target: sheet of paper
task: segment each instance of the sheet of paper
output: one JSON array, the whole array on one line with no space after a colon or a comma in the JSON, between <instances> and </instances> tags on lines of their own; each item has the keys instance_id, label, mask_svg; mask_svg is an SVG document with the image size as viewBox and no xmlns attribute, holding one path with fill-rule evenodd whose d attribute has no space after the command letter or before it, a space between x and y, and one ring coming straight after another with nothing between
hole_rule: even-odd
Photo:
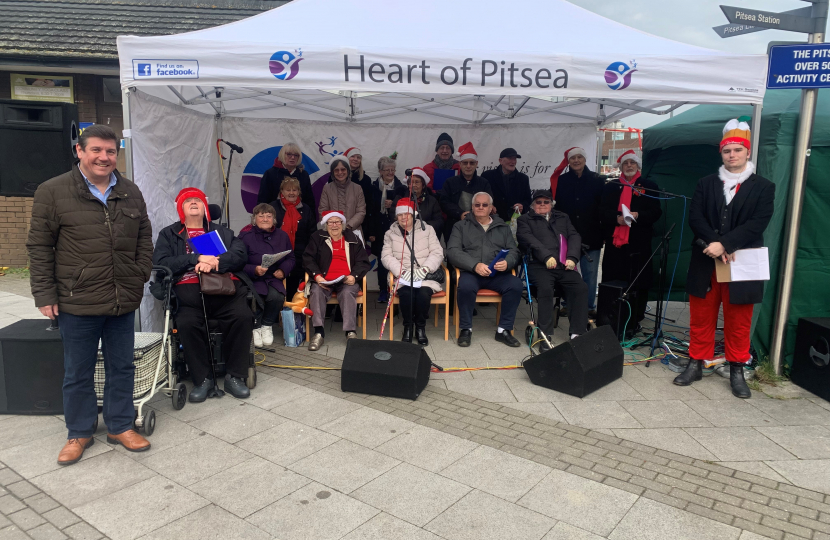
<instances>
[{"instance_id":1,"label":"sheet of paper","mask_svg":"<svg viewBox=\"0 0 830 540\"><path fill-rule=\"evenodd\" d=\"M632 222L636 222L636 220L631 213L629 208L624 204L622 206L622 213L625 223L630 227L632 223Z\"/></svg>"},{"instance_id":2,"label":"sheet of paper","mask_svg":"<svg viewBox=\"0 0 830 540\"><path fill-rule=\"evenodd\" d=\"M281 260L288 255L291 251L287 250L276 254L264 254L262 257L262 262L261 266L268 268L275 264Z\"/></svg>"},{"instance_id":3,"label":"sheet of paper","mask_svg":"<svg viewBox=\"0 0 830 540\"><path fill-rule=\"evenodd\" d=\"M327 285L332 285L338 283L343 280L346 276L340 276L340 277L333 280L329 281L318 282L318 284Z\"/></svg>"},{"instance_id":4,"label":"sheet of paper","mask_svg":"<svg viewBox=\"0 0 830 540\"><path fill-rule=\"evenodd\" d=\"M417 281L413 283L411 283L401 278L399 284L401 286L410 286L414 288L420 288L422 285L422 281Z\"/></svg>"},{"instance_id":5,"label":"sheet of paper","mask_svg":"<svg viewBox=\"0 0 830 540\"><path fill-rule=\"evenodd\" d=\"M743 281L766 280L770 279L768 251L766 247L738 250L734 254L734 260L729 263L731 272L732 281Z\"/></svg>"}]
</instances>

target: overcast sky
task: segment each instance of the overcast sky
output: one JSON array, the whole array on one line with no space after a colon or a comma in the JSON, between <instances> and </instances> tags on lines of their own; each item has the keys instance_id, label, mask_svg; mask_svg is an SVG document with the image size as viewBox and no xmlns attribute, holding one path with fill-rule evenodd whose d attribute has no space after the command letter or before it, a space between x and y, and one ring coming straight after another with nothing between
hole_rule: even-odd
<instances>
[{"instance_id":1,"label":"overcast sky","mask_svg":"<svg viewBox=\"0 0 830 540\"><path fill-rule=\"evenodd\" d=\"M811 6L808 2L795 0L579 0L568 0L574 4L631 27L662 37L702 47L751 54L765 54L769 41L806 41L806 34L770 30L722 39L711 28L728 22L720 8L721 4L775 12L781 12ZM666 118L653 115L639 114L623 119L627 127L646 128ZM586 39L602 39L612 43L614 36L592 36L590 30L586 28Z\"/></svg>"}]
</instances>

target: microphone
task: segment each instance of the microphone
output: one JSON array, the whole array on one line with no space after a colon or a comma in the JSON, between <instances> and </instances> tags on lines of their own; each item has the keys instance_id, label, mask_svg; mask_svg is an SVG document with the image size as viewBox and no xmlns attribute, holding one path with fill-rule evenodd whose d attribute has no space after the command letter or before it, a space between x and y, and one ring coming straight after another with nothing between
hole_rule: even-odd
<instances>
[{"instance_id":1,"label":"microphone","mask_svg":"<svg viewBox=\"0 0 830 540\"><path fill-rule=\"evenodd\" d=\"M222 139L218 139L222 142L229 147L234 151L240 154L244 153L243 152L243 148L239 146L229 142Z\"/></svg>"},{"instance_id":2,"label":"microphone","mask_svg":"<svg viewBox=\"0 0 830 540\"><path fill-rule=\"evenodd\" d=\"M695 245L699 246L700 247L705 250L708 246L709 244L704 241L703 239L699 238L698 237L695 241Z\"/></svg>"}]
</instances>

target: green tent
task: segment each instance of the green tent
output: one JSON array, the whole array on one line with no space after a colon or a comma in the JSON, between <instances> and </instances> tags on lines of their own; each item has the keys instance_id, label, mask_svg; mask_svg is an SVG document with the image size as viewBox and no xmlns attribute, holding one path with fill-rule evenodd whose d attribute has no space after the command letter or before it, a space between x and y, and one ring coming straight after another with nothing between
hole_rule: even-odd
<instances>
[{"instance_id":1,"label":"green tent","mask_svg":"<svg viewBox=\"0 0 830 540\"><path fill-rule=\"evenodd\" d=\"M791 365L797 321L802 317L830 317L830 181L830 92L822 90L819 94L801 223L795 277L785 345L785 362ZM721 164L718 148L723 126L730 119L753 114L750 106L701 105L645 130L643 147L644 161L643 174L667 191L692 197L698 178L714 173ZM764 302L755 309L753 343L763 358L768 355L777 300L782 247L790 188L791 172L798 120L801 92L797 90L769 90L764 98L758 158L753 157L758 173L776 183L775 213L764 237L770 251L771 279L766 285ZM683 300L692 239L683 199L674 199L666 202L667 213L663 227L683 221L682 245L678 228L673 232L668 268L669 277L679 255L671 296L672 300Z\"/></svg>"}]
</instances>

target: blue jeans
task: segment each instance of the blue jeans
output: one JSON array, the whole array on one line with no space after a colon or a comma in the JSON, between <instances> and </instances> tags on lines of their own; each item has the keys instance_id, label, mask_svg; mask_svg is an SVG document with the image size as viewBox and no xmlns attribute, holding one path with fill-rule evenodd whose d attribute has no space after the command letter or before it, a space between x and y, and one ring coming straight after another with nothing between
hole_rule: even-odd
<instances>
[{"instance_id":1,"label":"blue jeans","mask_svg":"<svg viewBox=\"0 0 830 540\"><path fill-rule=\"evenodd\" d=\"M597 283L601 249L587 250L587 254L582 256L580 260L580 268L583 280L587 286L588 290L588 310L596 310ZM592 258L593 262L588 262L588 257Z\"/></svg>"},{"instance_id":2,"label":"blue jeans","mask_svg":"<svg viewBox=\"0 0 830 540\"><path fill-rule=\"evenodd\" d=\"M134 380L134 312L118 316L76 316L60 311L58 320L64 348L64 363L65 373L63 385L64 416L69 438L91 438L93 424L97 416L97 403L94 385L94 375L97 358L99 338L101 341L106 373L103 406L103 418L109 433L117 435L133 428L134 412L133 400Z\"/></svg>"}]
</instances>

